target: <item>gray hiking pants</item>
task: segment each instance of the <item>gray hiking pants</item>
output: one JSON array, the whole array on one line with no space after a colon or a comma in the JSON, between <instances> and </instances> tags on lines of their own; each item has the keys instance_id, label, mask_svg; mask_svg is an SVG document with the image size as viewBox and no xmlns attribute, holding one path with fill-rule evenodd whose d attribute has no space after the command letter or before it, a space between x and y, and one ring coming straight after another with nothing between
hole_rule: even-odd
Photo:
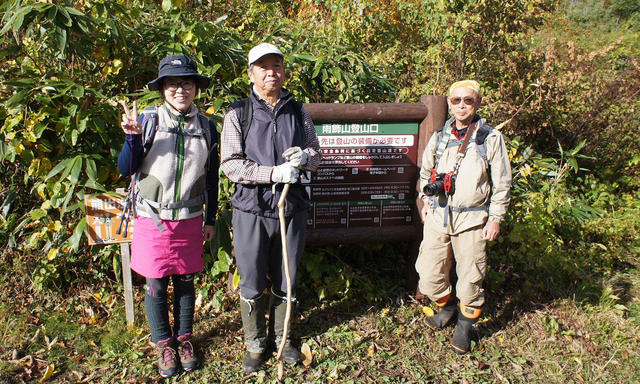
<instances>
[{"instance_id":1,"label":"gray hiking pants","mask_svg":"<svg viewBox=\"0 0 640 384\"><path fill-rule=\"evenodd\" d=\"M269 276L272 288L281 292L286 292L287 288L284 267L282 260L282 246L279 220L260 216L234 209L232 221L234 235L233 243L237 267L241 278L239 285L242 296L249 299L254 298L264 291L269 285L267 276ZM296 212L292 217L287 218L287 227L286 231L290 274L292 282L292 293L295 293L297 269L305 245L307 210Z\"/></svg>"}]
</instances>

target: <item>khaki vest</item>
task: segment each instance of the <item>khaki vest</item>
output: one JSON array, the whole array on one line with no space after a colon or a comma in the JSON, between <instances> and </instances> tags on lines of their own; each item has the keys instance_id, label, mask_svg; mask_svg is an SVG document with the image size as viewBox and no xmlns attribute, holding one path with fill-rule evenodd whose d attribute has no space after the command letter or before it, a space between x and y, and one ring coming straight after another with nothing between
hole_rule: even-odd
<instances>
[{"instance_id":1,"label":"khaki vest","mask_svg":"<svg viewBox=\"0 0 640 384\"><path fill-rule=\"evenodd\" d=\"M194 105L187 114L179 115L164 105L157 108L158 117L157 122L158 126L152 143L136 175L137 185L137 213L142 216L167 220L184 220L202 215L205 198L206 166L209 150L204 130L210 128L201 126L198 110ZM145 126L145 130L154 128ZM142 137L149 137L146 133Z\"/></svg>"}]
</instances>

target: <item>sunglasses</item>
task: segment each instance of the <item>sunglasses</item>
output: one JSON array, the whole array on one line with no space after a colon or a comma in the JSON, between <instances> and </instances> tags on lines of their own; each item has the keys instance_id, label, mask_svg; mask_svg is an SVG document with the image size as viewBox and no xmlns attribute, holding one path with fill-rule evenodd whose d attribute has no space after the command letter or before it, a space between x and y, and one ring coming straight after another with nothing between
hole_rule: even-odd
<instances>
[{"instance_id":1,"label":"sunglasses","mask_svg":"<svg viewBox=\"0 0 640 384\"><path fill-rule=\"evenodd\" d=\"M165 83L164 86L166 90L173 92L177 91L178 88L181 88L186 91L192 90L195 85L195 82L191 80L185 80L187 81L177 82L173 81Z\"/></svg>"},{"instance_id":2,"label":"sunglasses","mask_svg":"<svg viewBox=\"0 0 640 384\"><path fill-rule=\"evenodd\" d=\"M454 98L449 98L449 100L452 105L456 105L461 104L459 103L463 101L466 105L472 105L475 103L475 99L472 97L463 97L465 98L457 97L452 97Z\"/></svg>"}]
</instances>

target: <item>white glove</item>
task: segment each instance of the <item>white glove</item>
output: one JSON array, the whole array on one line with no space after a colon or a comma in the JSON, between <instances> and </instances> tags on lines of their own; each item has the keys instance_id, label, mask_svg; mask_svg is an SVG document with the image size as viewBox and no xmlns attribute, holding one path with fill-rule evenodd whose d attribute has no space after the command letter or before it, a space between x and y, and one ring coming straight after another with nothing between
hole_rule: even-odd
<instances>
[{"instance_id":1,"label":"white glove","mask_svg":"<svg viewBox=\"0 0 640 384\"><path fill-rule=\"evenodd\" d=\"M297 147L291 147L283 152L283 157L295 167L299 168L307 163L308 159L308 155L300 147L296 146Z\"/></svg>"},{"instance_id":2,"label":"white glove","mask_svg":"<svg viewBox=\"0 0 640 384\"><path fill-rule=\"evenodd\" d=\"M299 175L299 170L294 166L288 162L283 164L273 167L271 177L272 182L277 183L287 183L292 184L297 182Z\"/></svg>"}]
</instances>

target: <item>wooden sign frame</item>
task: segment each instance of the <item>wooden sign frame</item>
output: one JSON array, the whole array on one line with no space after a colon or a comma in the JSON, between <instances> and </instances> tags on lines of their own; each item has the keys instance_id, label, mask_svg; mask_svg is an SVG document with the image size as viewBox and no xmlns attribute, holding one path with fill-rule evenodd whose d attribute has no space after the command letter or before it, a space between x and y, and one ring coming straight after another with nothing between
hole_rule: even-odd
<instances>
[{"instance_id":1,"label":"wooden sign frame","mask_svg":"<svg viewBox=\"0 0 640 384\"><path fill-rule=\"evenodd\" d=\"M357 104L311 103L304 104L304 108L309 114L315 124L334 123L369 123L419 122L417 168L419 173L422 155L430 136L444 125L447 115L447 106L446 97L430 95L421 97L422 103L377 103ZM422 224L420 220L415 220L413 226L397 226L375 227L349 228L345 230L325 229L307 229L307 244L311 246L318 246L332 244L366 243L383 241L422 240ZM417 198L415 215L417 218L422 204ZM417 188L418 180L414 180Z\"/></svg>"}]
</instances>

